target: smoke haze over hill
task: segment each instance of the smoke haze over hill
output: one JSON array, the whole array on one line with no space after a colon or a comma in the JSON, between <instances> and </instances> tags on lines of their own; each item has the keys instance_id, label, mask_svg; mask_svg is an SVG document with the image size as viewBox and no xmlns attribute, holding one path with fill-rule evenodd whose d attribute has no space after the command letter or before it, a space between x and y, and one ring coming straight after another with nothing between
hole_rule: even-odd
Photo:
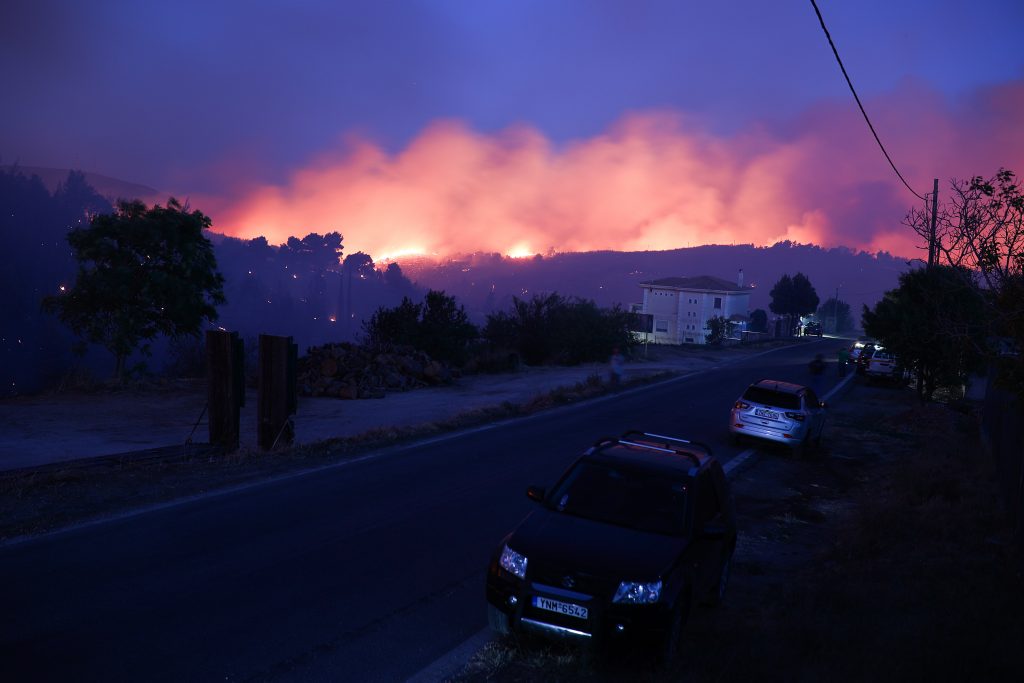
<instances>
[{"instance_id":1,"label":"smoke haze over hill","mask_svg":"<svg viewBox=\"0 0 1024 683\"><path fill-rule=\"evenodd\" d=\"M590 299L605 307L641 301L640 282L667 276L711 275L733 281L743 268L746 284L754 286L750 307L768 309L768 292L781 275L802 272L809 277L822 301L836 294L850 305L855 321L863 304L873 305L907 267L905 260L885 253L874 255L841 247L828 249L785 242L769 247L713 245L663 251L553 253L526 258L512 258L493 252L438 259L410 256L376 264L354 239L313 233L302 239L292 238L277 246L262 238L246 240L211 233L219 269L225 276L226 301L216 324L253 340L260 333L293 336L300 347L359 338L364 321L379 307L393 307L407 296L419 302L428 289L443 290L464 305L474 324L484 324L488 313L508 309L514 296L525 299L545 292ZM19 393L57 381L72 366L84 363L100 377L109 373L110 358L104 350L93 346L82 361L71 356L73 336L52 316L39 312L40 300L74 281L75 266L65 239L70 228L84 225L88 213L111 211L110 204L91 189L82 174L70 174L57 192L50 193L39 179L0 170L0 194L11 210L0 218L13 248L5 251L4 274L8 299L0 333L5 393ZM157 339L152 359L137 358L158 372L182 349Z\"/></svg>"},{"instance_id":2,"label":"smoke haze over hill","mask_svg":"<svg viewBox=\"0 0 1024 683\"><path fill-rule=\"evenodd\" d=\"M494 254L478 254L437 261L426 259L399 259L407 276L423 287L443 290L458 297L475 319L480 320L488 311L508 307L512 297L527 298L534 294L551 292L591 299L603 306L621 305L625 307L642 300L639 283L664 277L710 275L736 282L739 270L743 270L745 284L752 286L750 307L768 310L770 289L783 274L805 273L815 287L821 301L834 296L838 287L840 300L850 304L853 317L858 322L862 305L873 306L885 291L896 286L899 273L909 269L906 260L884 253L875 255L843 248L826 249L810 245L779 243L770 247L715 245L665 251L572 253L514 259Z\"/></svg>"}]
</instances>

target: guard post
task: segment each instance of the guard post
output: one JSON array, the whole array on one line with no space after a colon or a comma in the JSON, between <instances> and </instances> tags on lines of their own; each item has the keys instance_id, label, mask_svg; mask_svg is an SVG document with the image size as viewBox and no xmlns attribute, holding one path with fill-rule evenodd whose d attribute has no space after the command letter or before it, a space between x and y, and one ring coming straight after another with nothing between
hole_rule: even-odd
<instances>
[{"instance_id":1,"label":"guard post","mask_svg":"<svg viewBox=\"0 0 1024 683\"><path fill-rule=\"evenodd\" d=\"M210 444L218 447L226 453L235 452L239 446L239 435L240 409L244 404L245 395L244 376L244 341L239 338L237 333L220 330L208 330L205 336L207 363L208 424Z\"/></svg>"},{"instance_id":2,"label":"guard post","mask_svg":"<svg viewBox=\"0 0 1024 683\"><path fill-rule=\"evenodd\" d=\"M290 417L297 409L297 345L292 342L292 337L259 335L259 377L257 405L257 442L260 449L270 450L280 445L290 445L294 439L294 427Z\"/></svg>"}]
</instances>

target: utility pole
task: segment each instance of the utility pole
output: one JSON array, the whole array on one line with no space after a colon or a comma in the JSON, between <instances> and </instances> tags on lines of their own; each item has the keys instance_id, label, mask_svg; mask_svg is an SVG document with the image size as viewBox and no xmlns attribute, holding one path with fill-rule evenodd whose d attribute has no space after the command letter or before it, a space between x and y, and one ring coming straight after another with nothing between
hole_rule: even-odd
<instances>
[{"instance_id":1,"label":"utility pole","mask_svg":"<svg viewBox=\"0 0 1024 683\"><path fill-rule=\"evenodd\" d=\"M929 270L934 266L937 254L936 243L938 179L936 177L933 183L932 206L929 236L927 269ZM924 398L924 369L919 361L917 369L917 391L919 400L923 402Z\"/></svg>"},{"instance_id":2,"label":"utility pole","mask_svg":"<svg viewBox=\"0 0 1024 683\"><path fill-rule=\"evenodd\" d=\"M933 184L932 205L929 238L928 267L932 267L936 259L936 236L938 181L936 177Z\"/></svg>"},{"instance_id":3,"label":"utility pole","mask_svg":"<svg viewBox=\"0 0 1024 683\"><path fill-rule=\"evenodd\" d=\"M839 329L838 308L839 298L838 300L839 288L837 285L834 299L833 312L834 327L833 332L834 334L838 335Z\"/></svg>"}]
</instances>

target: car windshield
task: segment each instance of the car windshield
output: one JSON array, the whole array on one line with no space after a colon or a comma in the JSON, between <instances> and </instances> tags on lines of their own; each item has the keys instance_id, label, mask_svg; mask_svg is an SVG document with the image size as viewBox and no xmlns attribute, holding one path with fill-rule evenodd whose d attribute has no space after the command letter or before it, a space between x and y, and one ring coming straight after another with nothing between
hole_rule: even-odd
<instances>
[{"instance_id":1,"label":"car windshield","mask_svg":"<svg viewBox=\"0 0 1024 683\"><path fill-rule=\"evenodd\" d=\"M766 388L755 386L750 386L744 394L743 399L750 402L790 410L799 410L800 406L800 401L799 396L789 393L781 392Z\"/></svg>"},{"instance_id":2,"label":"car windshield","mask_svg":"<svg viewBox=\"0 0 1024 683\"><path fill-rule=\"evenodd\" d=\"M685 533L685 522L687 487L684 482L627 467L618 467L603 463L579 462L558 486L550 500L554 511L647 532L677 536Z\"/></svg>"}]
</instances>

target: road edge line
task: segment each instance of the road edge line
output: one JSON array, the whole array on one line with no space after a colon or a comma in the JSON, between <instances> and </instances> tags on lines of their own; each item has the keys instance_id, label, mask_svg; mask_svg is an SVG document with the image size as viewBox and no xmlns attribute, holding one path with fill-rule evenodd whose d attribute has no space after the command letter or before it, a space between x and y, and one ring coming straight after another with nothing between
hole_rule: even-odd
<instances>
[{"instance_id":1,"label":"road edge line","mask_svg":"<svg viewBox=\"0 0 1024 683\"><path fill-rule=\"evenodd\" d=\"M471 657L495 638L489 627L485 627L453 649L444 654L407 679L405 683L439 683L447 680L464 669Z\"/></svg>"}]
</instances>

